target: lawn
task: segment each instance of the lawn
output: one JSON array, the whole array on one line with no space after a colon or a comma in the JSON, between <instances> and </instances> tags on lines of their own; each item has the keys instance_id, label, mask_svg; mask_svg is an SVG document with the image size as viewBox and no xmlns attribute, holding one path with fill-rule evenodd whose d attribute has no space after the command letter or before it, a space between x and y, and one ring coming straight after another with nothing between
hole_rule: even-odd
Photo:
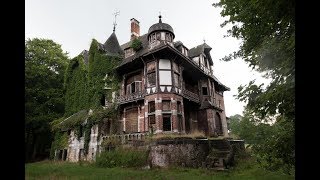
<instances>
[{"instance_id":1,"label":"lawn","mask_svg":"<svg viewBox=\"0 0 320 180\"><path fill-rule=\"evenodd\" d=\"M59 162L45 161L34 163L29 163L25 165L25 176L27 180L36 179L175 179L173 180L180 179L213 179L217 180L224 179L242 179L246 180L255 179L268 179L277 180L294 179L294 176L285 175L279 172L270 172L261 168L251 159L247 159L246 161L242 160L237 167L231 169L226 171L218 171L202 169L181 168L159 169L146 169L124 168L117 167L115 168L103 168L95 167L94 164Z\"/></svg>"}]
</instances>

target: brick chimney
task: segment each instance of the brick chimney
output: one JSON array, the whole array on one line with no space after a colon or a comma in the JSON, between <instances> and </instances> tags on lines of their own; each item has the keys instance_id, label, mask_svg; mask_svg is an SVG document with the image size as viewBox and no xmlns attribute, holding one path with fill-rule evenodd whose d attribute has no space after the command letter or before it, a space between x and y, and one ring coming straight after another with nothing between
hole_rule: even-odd
<instances>
[{"instance_id":1,"label":"brick chimney","mask_svg":"<svg viewBox=\"0 0 320 180\"><path fill-rule=\"evenodd\" d=\"M131 20L130 18L131 24L131 36L130 40L131 40L140 36L140 30L139 21L134 18L132 18Z\"/></svg>"}]
</instances>

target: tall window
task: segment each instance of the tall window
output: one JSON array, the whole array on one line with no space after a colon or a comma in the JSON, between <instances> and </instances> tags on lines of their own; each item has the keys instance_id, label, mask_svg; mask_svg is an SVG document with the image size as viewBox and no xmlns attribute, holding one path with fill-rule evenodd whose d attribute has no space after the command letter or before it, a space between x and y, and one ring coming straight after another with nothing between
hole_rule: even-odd
<instances>
[{"instance_id":1,"label":"tall window","mask_svg":"<svg viewBox=\"0 0 320 180\"><path fill-rule=\"evenodd\" d=\"M173 73L174 71L173 76L174 74L173 82L174 86L179 88L181 87L180 82L180 72L179 65L177 63L173 62Z\"/></svg>"},{"instance_id":2,"label":"tall window","mask_svg":"<svg viewBox=\"0 0 320 180\"><path fill-rule=\"evenodd\" d=\"M142 89L141 82L141 78L142 80L141 74L135 74L137 75L133 75L127 78L126 83L126 94L128 95L134 93L140 92Z\"/></svg>"},{"instance_id":3,"label":"tall window","mask_svg":"<svg viewBox=\"0 0 320 180\"><path fill-rule=\"evenodd\" d=\"M202 95L208 95L208 91L207 87L202 87Z\"/></svg>"},{"instance_id":4,"label":"tall window","mask_svg":"<svg viewBox=\"0 0 320 180\"><path fill-rule=\"evenodd\" d=\"M150 124L154 124L156 123L155 120L155 101L152 101L148 103L148 112L149 116L148 114L148 119Z\"/></svg>"},{"instance_id":5,"label":"tall window","mask_svg":"<svg viewBox=\"0 0 320 180\"><path fill-rule=\"evenodd\" d=\"M170 60L164 59L160 59L159 62L159 81L160 85L172 85L171 67L171 64Z\"/></svg>"},{"instance_id":6,"label":"tall window","mask_svg":"<svg viewBox=\"0 0 320 180\"><path fill-rule=\"evenodd\" d=\"M147 63L147 87L152 87L156 86L156 65L154 60L153 62L151 62Z\"/></svg>"},{"instance_id":7,"label":"tall window","mask_svg":"<svg viewBox=\"0 0 320 180\"><path fill-rule=\"evenodd\" d=\"M182 113L182 106L180 101L178 101L177 104L177 111L178 113Z\"/></svg>"},{"instance_id":8,"label":"tall window","mask_svg":"<svg viewBox=\"0 0 320 180\"><path fill-rule=\"evenodd\" d=\"M152 101L148 103L148 113L154 113L155 111L155 101Z\"/></svg>"},{"instance_id":9,"label":"tall window","mask_svg":"<svg viewBox=\"0 0 320 180\"><path fill-rule=\"evenodd\" d=\"M163 115L163 131L171 131L171 115Z\"/></svg>"}]
</instances>

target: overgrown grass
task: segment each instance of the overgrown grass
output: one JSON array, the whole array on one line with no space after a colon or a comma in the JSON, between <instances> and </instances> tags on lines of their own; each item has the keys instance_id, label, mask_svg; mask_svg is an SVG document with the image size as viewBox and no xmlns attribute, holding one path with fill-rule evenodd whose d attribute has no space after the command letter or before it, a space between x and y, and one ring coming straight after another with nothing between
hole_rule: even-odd
<instances>
[{"instance_id":1,"label":"overgrown grass","mask_svg":"<svg viewBox=\"0 0 320 180\"><path fill-rule=\"evenodd\" d=\"M147 164L147 156L148 154L146 150L141 150L130 148L117 148L116 150L103 152L98 156L96 160L95 165L99 167L109 167L107 168L114 167L139 167L146 166Z\"/></svg>"},{"instance_id":2,"label":"overgrown grass","mask_svg":"<svg viewBox=\"0 0 320 180\"><path fill-rule=\"evenodd\" d=\"M186 138L194 139L199 138L206 138L205 133L200 131L195 131L189 134L170 133L169 134L161 133L153 135L149 137L151 141L152 140L169 139Z\"/></svg>"},{"instance_id":3,"label":"overgrown grass","mask_svg":"<svg viewBox=\"0 0 320 180\"><path fill-rule=\"evenodd\" d=\"M214 180L227 179L260 180L260 179L264 180L272 179L279 180L294 179L294 177L283 174L279 172L271 172L260 168L253 158L249 157L238 161L237 166L227 171L218 171L202 169L180 168L161 169L123 168L119 167L111 168L105 168L97 167L93 164L86 163L79 165L79 163L55 162L49 161L45 161L27 164L25 165L26 173L25 175L27 180L36 179L176 179L189 179L193 180L198 179L216 179Z\"/></svg>"}]
</instances>

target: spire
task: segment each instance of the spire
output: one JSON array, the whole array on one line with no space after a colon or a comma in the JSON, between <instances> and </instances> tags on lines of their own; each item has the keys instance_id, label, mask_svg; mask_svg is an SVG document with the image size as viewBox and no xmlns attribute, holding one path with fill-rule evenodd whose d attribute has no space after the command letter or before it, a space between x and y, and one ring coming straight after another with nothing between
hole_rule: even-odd
<instances>
[{"instance_id":1,"label":"spire","mask_svg":"<svg viewBox=\"0 0 320 180\"><path fill-rule=\"evenodd\" d=\"M117 11L114 13L113 14L115 17L114 23L112 24L114 25L113 28L113 32L115 32L116 24L117 26L116 20L116 16L120 14L120 11Z\"/></svg>"},{"instance_id":2,"label":"spire","mask_svg":"<svg viewBox=\"0 0 320 180\"><path fill-rule=\"evenodd\" d=\"M159 19L159 23L162 23L161 17L162 19L161 12L159 12L159 17L158 15Z\"/></svg>"}]
</instances>

